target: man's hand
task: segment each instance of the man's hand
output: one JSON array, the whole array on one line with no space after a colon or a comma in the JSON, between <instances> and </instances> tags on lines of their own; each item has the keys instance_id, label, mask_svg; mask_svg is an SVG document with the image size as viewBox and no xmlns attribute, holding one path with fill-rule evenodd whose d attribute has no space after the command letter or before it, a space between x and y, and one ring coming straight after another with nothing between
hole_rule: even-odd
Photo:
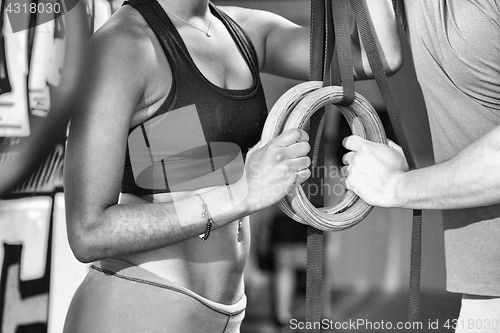
<instances>
[{"instance_id":1,"label":"man's hand","mask_svg":"<svg viewBox=\"0 0 500 333\"><path fill-rule=\"evenodd\" d=\"M343 169L343 173L346 177L345 182L347 189L351 190L368 203L375 206L386 207L399 207L399 201L400 191L404 188L402 179L409 168L402 149L392 141L388 140L388 145L376 143L366 140L358 136L353 135L344 139L343 146L351 151L343 156L343 162L346 166Z\"/></svg>"}]
</instances>

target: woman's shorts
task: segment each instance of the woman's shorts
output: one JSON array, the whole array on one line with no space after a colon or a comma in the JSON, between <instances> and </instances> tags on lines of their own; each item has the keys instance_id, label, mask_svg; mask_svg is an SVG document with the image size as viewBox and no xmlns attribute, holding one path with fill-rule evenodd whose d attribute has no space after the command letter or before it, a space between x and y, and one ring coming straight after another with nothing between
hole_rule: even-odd
<instances>
[{"instance_id":1,"label":"woman's shorts","mask_svg":"<svg viewBox=\"0 0 500 333\"><path fill-rule=\"evenodd\" d=\"M105 260L93 266L74 296L68 311L64 329L64 333L97 333L101 332L134 333L176 333L203 332L218 333L238 333L245 314L246 300L244 295L240 301L232 305L220 304L209 300L183 287L177 285L137 266L118 260Z\"/></svg>"}]
</instances>

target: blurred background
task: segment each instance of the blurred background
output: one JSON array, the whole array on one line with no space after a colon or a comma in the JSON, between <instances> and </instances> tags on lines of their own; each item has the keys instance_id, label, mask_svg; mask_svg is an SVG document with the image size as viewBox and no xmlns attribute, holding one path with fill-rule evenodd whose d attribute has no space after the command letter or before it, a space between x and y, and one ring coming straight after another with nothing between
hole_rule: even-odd
<instances>
[{"instance_id":1,"label":"blurred background","mask_svg":"<svg viewBox=\"0 0 500 333\"><path fill-rule=\"evenodd\" d=\"M0 333L61 333L67 307L74 291L87 272L88 266L75 261L67 243L65 225L62 175L67 118L71 105L68 99L80 74L78 64L84 42L121 5L121 1L93 0L80 1L68 13L44 24L36 25L36 14L25 17L28 29L13 33L5 10L10 2L5 0L2 7L0 50L0 181L0 329ZM323 290L323 317L338 322L360 319L395 322L406 321L411 231L411 211L398 209L375 209L365 220L353 228L342 232L326 233ZM246 290L249 302L242 332L299 332L288 327L290 318L304 321L306 248L304 227L290 220L274 207L252 216L253 233L251 255L245 272ZM445 275L441 218L439 211L425 211L423 221L422 294L421 320L424 324L422 332L437 332L427 326L429 321L447 321L457 317L461 297L445 292ZM425 107L413 70L411 56L403 34L405 64L390 80L413 153L419 167L434 163ZM306 0L216 0L216 5L233 5L267 10L280 14L301 25L309 25L310 3ZM339 142L350 132L338 111L333 107L328 109L327 136L327 164L333 171L339 168L339 156L343 155ZM262 74L269 109L286 90L299 82ZM387 116L376 85L371 81L356 82L357 91L370 100L385 122ZM61 124L58 128L45 129L42 124L50 121ZM337 189L338 178L329 176L330 189ZM325 201L334 202L339 194L334 190ZM33 141L44 143L35 149L28 148ZM390 126L386 124L387 132L391 135Z\"/></svg>"}]
</instances>

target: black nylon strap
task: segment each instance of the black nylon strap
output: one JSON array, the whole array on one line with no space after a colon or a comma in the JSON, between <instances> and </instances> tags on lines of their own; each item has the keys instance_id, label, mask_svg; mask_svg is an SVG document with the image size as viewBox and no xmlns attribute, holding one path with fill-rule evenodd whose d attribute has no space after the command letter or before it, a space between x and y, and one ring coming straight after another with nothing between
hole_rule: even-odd
<instances>
[{"instance_id":1,"label":"black nylon strap","mask_svg":"<svg viewBox=\"0 0 500 333\"><path fill-rule=\"evenodd\" d=\"M325 13L325 25L323 29L325 30L324 51L325 55L324 56L323 71L324 69L323 80L323 86L340 85L341 79L338 61L338 56L336 48L334 26L333 14L332 9L332 0L326 0L324 9Z\"/></svg>"},{"instance_id":2,"label":"black nylon strap","mask_svg":"<svg viewBox=\"0 0 500 333\"><path fill-rule=\"evenodd\" d=\"M344 85L343 101L339 104L347 106L353 102L355 96L351 48L350 28L348 16L348 0L311 0L311 53L310 80L324 80L324 86L333 85ZM308 249L307 262L306 293L306 308L305 321L311 323L317 323L321 322L322 302L323 238L323 232L309 226L308 230L307 245ZM323 132L325 120L324 115L324 108L312 116L310 122L310 132L312 140L312 166L313 174L309 182L312 188L320 189L316 195L310 197L311 203L316 207L323 207L324 196L322 192L324 177L324 168L317 167L324 165L324 147ZM320 332L314 325L307 332Z\"/></svg>"},{"instance_id":3,"label":"black nylon strap","mask_svg":"<svg viewBox=\"0 0 500 333\"><path fill-rule=\"evenodd\" d=\"M338 103L343 106L350 106L354 100L355 96L353 69L353 64L351 46L351 35L348 11L349 11L348 0L332 0L332 16L334 24L335 40L335 48L338 61L338 67L341 79L341 84L343 88L343 99ZM339 85L340 82L331 82L335 85Z\"/></svg>"},{"instance_id":4,"label":"black nylon strap","mask_svg":"<svg viewBox=\"0 0 500 333\"><path fill-rule=\"evenodd\" d=\"M310 69L309 80L323 80L323 70L324 48L325 32L324 28L325 24L325 0L311 0L311 12L310 35Z\"/></svg>"},{"instance_id":5,"label":"black nylon strap","mask_svg":"<svg viewBox=\"0 0 500 333\"><path fill-rule=\"evenodd\" d=\"M317 323L321 322L322 310L322 300L323 266L324 236L323 232L311 226L307 226L307 257L306 280L306 298L305 321L309 323ZM313 325L313 327L306 330L307 333L316 333L321 331Z\"/></svg>"},{"instance_id":6,"label":"black nylon strap","mask_svg":"<svg viewBox=\"0 0 500 333\"><path fill-rule=\"evenodd\" d=\"M307 250L306 287L305 321L313 323L321 321L323 252L323 233L308 225L307 230ZM325 47L326 23L326 0L311 0L310 48L310 80L319 81L323 80L325 55L328 51ZM324 168L318 168L319 163L323 163L324 157L324 146L321 139L324 125L323 109L313 115L310 120L310 136L312 140L311 145L312 175L309 180L310 188L320 188L324 175L318 173ZM317 207L323 206L323 195L316 195L314 196L309 196L312 204ZM306 332L315 333L320 331L314 329Z\"/></svg>"},{"instance_id":7,"label":"black nylon strap","mask_svg":"<svg viewBox=\"0 0 500 333\"><path fill-rule=\"evenodd\" d=\"M416 164L411 153L409 145L404 132L395 101L392 95L390 88L376 44L361 0L351 0L355 13L359 30L367 53L369 62L385 103L398 143L402 147L408 162L410 169L416 169ZM413 216L410 273L409 308L409 322L419 322L420 285L421 263L422 220L422 214L421 210L413 210ZM410 331L413 332L418 332L418 324Z\"/></svg>"}]
</instances>

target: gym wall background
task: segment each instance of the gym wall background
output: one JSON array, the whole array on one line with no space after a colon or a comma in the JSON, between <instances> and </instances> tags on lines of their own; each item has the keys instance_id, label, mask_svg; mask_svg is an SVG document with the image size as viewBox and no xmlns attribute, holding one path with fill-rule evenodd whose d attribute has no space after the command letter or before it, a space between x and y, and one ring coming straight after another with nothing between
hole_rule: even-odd
<instances>
[{"instance_id":1,"label":"gym wall background","mask_svg":"<svg viewBox=\"0 0 500 333\"><path fill-rule=\"evenodd\" d=\"M66 130L64 125L52 129L52 136L40 137L40 127L48 117L59 117L63 119L68 111L65 99L75 82L82 48L91 32L97 30L109 17L116 4L105 0L80 0L76 6L63 15L42 24L37 24L37 12L20 18L27 24L24 30L13 32L9 19L11 0L3 0L0 18L1 32L0 43L0 189L3 198L0 202L0 332L5 333L56 333L61 332L68 305L74 292L88 270L88 266L78 262L70 251L66 234L62 174ZM5 194L5 184L18 177L17 172L30 168L30 162L37 167L24 178L21 185ZM39 142L31 157L18 156L22 147L33 143L33 139ZM15 20L22 14L16 14Z\"/></svg>"}]
</instances>

